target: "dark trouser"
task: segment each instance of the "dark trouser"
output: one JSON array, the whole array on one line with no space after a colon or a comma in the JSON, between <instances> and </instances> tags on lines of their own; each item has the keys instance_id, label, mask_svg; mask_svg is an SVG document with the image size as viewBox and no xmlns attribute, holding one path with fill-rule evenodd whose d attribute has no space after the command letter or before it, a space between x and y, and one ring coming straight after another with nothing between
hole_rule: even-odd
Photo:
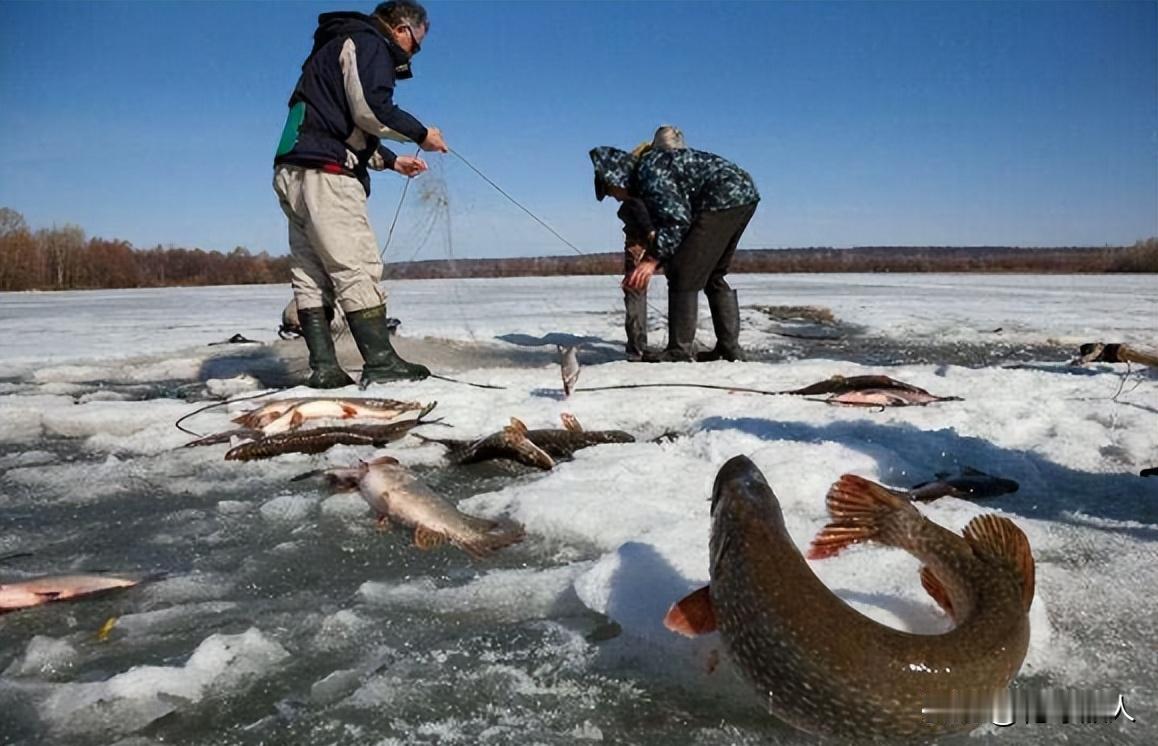
<instances>
[{"instance_id":1,"label":"dark trouser","mask_svg":"<svg viewBox=\"0 0 1158 746\"><path fill-rule=\"evenodd\" d=\"M701 289L707 295L717 338L713 359L723 358L731 360L744 359L738 343L739 313L735 293L725 279L740 239L758 205L754 203L722 211L704 212L696 217L688 233L665 268L669 292L669 330L667 350L663 359L678 360L692 360L697 316L697 297Z\"/></svg>"},{"instance_id":2,"label":"dark trouser","mask_svg":"<svg viewBox=\"0 0 1158 746\"><path fill-rule=\"evenodd\" d=\"M692 292L705 291L710 295L714 291L728 291L730 287L725 278L741 237L754 214L758 202L722 211L700 213L693 222L688 233L665 268L669 289L678 292Z\"/></svg>"},{"instance_id":3,"label":"dark trouser","mask_svg":"<svg viewBox=\"0 0 1158 746\"><path fill-rule=\"evenodd\" d=\"M647 296L646 289L639 290L625 289L624 294L625 314L626 352L628 359L639 359L647 348ZM634 270L636 263L630 254L625 252L624 273L625 278Z\"/></svg>"}]
</instances>

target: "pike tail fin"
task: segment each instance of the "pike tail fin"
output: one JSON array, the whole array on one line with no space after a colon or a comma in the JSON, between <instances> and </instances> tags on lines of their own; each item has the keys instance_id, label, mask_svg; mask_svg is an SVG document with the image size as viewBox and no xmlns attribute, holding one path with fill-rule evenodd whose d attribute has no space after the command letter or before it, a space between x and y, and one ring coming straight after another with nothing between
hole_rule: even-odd
<instances>
[{"instance_id":1,"label":"pike tail fin","mask_svg":"<svg viewBox=\"0 0 1158 746\"><path fill-rule=\"evenodd\" d=\"M692 637L713 632L718 628L710 594L710 585L706 585L689 594L671 606L664 618L663 623L667 629L687 637Z\"/></svg>"},{"instance_id":2,"label":"pike tail fin","mask_svg":"<svg viewBox=\"0 0 1158 746\"><path fill-rule=\"evenodd\" d=\"M834 556L851 544L873 540L892 545L884 536L893 522L901 517L918 513L904 494L858 476L846 473L830 488L826 499L828 511L832 519L814 538L806 556L810 559L820 559Z\"/></svg>"}]
</instances>

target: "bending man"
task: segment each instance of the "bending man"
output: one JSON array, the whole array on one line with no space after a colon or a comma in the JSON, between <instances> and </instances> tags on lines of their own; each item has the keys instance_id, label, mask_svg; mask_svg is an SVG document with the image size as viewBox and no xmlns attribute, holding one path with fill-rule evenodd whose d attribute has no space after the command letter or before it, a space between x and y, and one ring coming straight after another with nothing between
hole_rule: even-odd
<instances>
[{"instance_id":1,"label":"bending man","mask_svg":"<svg viewBox=\"0 0 1158 746\"><path fill-rule=\"evenodd\" d=\"M290 110L275 159L274 187L289 222L289 242L293 261L292 282L303 334L309 349L310 387L334 388L354 383L339 366L329 326L335 302L341 305L364 363L361 384L424 378L431 373L426 367L402 360L392 347L386 323L385 295L379 286L383 269L376 240L365 209L370 190L369 169L394 171L411 178L428 168L421 158L397 155L380 143L382 138L419 143L424 151L448 152L438 128L428 128L393 102L395 81L412 77L409 60L418 52L430 26L425 9L414 0L393 0L379 4L370 16L350 11L321 14L313 47L289 102Z\"/></svg>"}]
</instances>

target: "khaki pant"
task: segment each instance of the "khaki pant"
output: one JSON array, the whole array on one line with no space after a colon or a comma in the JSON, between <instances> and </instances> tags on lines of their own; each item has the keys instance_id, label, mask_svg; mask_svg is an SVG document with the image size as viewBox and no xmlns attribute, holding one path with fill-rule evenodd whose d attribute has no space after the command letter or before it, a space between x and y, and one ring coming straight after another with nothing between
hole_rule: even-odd
<instances>
[{"instance_id":1,"label":"khaki pant","mask_svg":"<svg viewBox=\"0 0 1158 746\"><path fill-rule=\"evenodd\" d=\"M366 194L356 178L296 166L280 165L275 168L273 186L289 224L289 243L292 260L292 285L298 308L302 309L337 304L347 313L385 304L385 294L379 287L383 269L376 240L366 212Z\"/></svg>"}]
</instances>

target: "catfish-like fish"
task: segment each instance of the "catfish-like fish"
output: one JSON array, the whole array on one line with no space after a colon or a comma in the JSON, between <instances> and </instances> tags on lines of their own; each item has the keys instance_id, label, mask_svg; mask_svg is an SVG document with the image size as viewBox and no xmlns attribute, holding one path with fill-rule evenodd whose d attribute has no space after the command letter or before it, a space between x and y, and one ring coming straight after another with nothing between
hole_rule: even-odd
<instances>
[{"instance_id":1,"label":"catfish-like fish","mask_svg":"<svg viewBox=\"0 0 1158 746\"><path fill-rule=\"evenodd\" d=\"M570 458L580 449L601 444L634 442L634 437L625 432L616 430L594 431L585 431L572 415L563 414L564 429L543 429L529 430L526 425L516 418L502 431L474 441L429 438L415 435L425 442L434 442L448 447L450 460L457 464L465 464L494 459L508 459L543 469L551 469L557 460Z\"/></svg>"},{"instance_id":2,"label":"catfish-like fish","mask_svg":"<svg viewBox=\"0 0 1158 746\"><path fill-rule=\"evenodd\" d=\"M264 435L271 435L297 428L306 421L316 419L366 419L393 420L406 412L420 410L427 406L421 403L375 398L291 398L273 401L235 417L233 421L244 428L261 430Z\"/></svg>"},{"instance_id":3,"label":"catfish-like fish","mask_svg":"<svg viewBox=\"0 0 1158 746\"><path fill-rule=\"evenodd\" d=\"M229 450L225 456L226 460L246 461L270 458L285 453L321 453L336 445L366 445L381 447L401 439L417 426L431 424L438 421L421 419L435 407L436 401L421 411L417 418L377 425L361 424L313 428L282 433L241 444Z\"/></svg>"},{"instance_id":4,"label":"catfish-like fish","mask_svg":"<svg viewBox=\"0 0 1158 746\"><path fill-rule=\"evenodd\" d=\"M354 466L327 470L325 474L334 488L340 490L357 490L377 515L381 525L396 524L414 529L414 545L421 549L429 549L447 541L476 559L480 559L496 550L521 541L525 536L523 527L514 521L495 521L471 516L460 511L390 456L360 462Z\"/></svg>"},{"instance_id":5,"label":"catfish-like fish","mask_svg":"<svg viewBox=\"0 0 1158 746\"><path fill-rule=\"evenodd\" d=\"M0 584L0 614L52 602L72 599L116 589L136 586L141 581L110 576L88 575L62 575L60 576L46 576L10 583Z\"/></svg>"},{"instance_id":6,"label":"catfish-like fish","mask_svg":"<svg viewBox=\"0 0 1158 746\"><path fill-rule=\"evenodd\" d=\"M909 489L906 494L911 500L930 501L945 496L949 496L965 499L981 499L990 498L1018 491L1019 485L1016 481L991 475L967 466L962 468L959 474L950 476L946 473L937 474L935 480L921 483Z\"/></svg>"},{"instance_id":7,"label":"catfish-like fish","mask_svg":"<svg viewBox=\"0 0 1158 746\"><path fill-rule=\"evenodd\" d=\"M813 573L787 531L778 500L762 474L748 458L737 455L720 469L713 488L709 586L688 596L670 610L664 624L686 635L718 628L724 647L776 716L805 732L864 740L870 737L923 737L978 726L928 714L923 710L951 700L952 691L991 693L1006 687L1021 667L1029 642L1029 608L1034 594L1034 563L1026 537L1009 519L989 514L972 519L960 536L924 518L912 503L878 484L846 474L828 491L827 504L832 521L814 539L808 556L813 560L831 556L853 543L870 541L906 550L922 562L921 584L957 624L952 630L940 635L911 634L879 623L848 606Z\"/></svg>"},{"instance_id":8,"label":"catfish-like fish","mask_svg":"<svg viewBox=\"0 0 1158 746\"><path fill-rule=\"evenodd\" d=\"M867 389L881 389L906 391L929 394L923 389L884 375L863 375L847 376L835 375L827 379L798 389L779 392L783 394L800 395L840 394L855 391L861 391Z\"/></svg>"}]
</instances>

